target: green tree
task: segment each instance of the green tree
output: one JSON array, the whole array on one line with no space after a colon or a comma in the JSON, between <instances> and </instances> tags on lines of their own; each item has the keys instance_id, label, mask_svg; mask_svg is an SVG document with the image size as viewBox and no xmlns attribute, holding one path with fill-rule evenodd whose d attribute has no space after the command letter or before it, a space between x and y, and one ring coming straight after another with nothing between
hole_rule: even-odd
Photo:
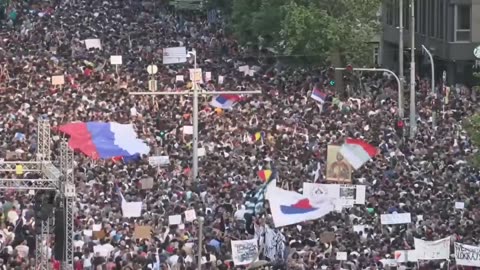
<instances>
[{"instance_id":1,"label":"green tree","mask_svg":"<svg viewBox=\"0 0 480 270\"><path fill-rule=\"evenodd\" d=\"M245 44L254 44L260 47L273 47L282 55L317 55L329 60L332 65L342 67L349 63L358 66L371 65L371 41L378 32L379 28L377 14L381 5L381 0L319 0L315 1L303 0L232 0L232 29L239 40ZM342 82L341 77L337 77L337 82Z\"/></svg>"},{"instance_id":2,"label":"green tree","mask_svg":"<svg viewBox=\"0 0 480 270\"><path fill-rule=\"evenodd\" d=\"M480 147L480 113L476 113L465 120L463 125L469 136L473 145L478 148ZM480 153L477 152L472 155L470 160L473 166L480 167Z\"/></svg>"}]
</instances>

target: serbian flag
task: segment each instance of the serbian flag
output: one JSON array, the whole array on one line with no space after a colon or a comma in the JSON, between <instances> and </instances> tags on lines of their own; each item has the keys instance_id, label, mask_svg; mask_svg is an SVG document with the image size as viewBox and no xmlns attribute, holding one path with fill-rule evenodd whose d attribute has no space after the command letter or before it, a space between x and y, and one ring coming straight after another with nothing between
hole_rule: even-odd
<instances>
[{"instance_id":1,"label":"serbian flag","mask_svg":"<svg viewBox=\"0 0 480 270\"><path fill-rule=\"evenodd\" d=\"M210 103L210 105L216 108L227 109L232 109L233 105L241 99L242 98L238 95L220 95L215 97L214 97Z\"/></svg>"},{"instance_id":2,"label":"serbian flag","mask_svg":"<svg viewBox=\"0 0 480 270\"><path fill-rule=\"evenodd\" d=\"M317 88L314 88L312 92L311 97L315 100L321 103L325 103L325 102L327 95L326 93L322 92Z\"/></svg>"},{"instance_id":3,"label":"serbian flag","mask_svg":"<svg viewBox=\"0 0 480 270\"><path fill-rule=\"evenodd\" d=\"M73 122L58 127L58 131L70 136L69 145L72 149L77 150L94 159L117 159L130 160L137 159L142 155L146 155L150 152L150 148L143 140L139 139L133 125L129 124L121 124L114 122Z\"/></svg>"},{"instance_id":4,"label":"serbian flag","mask_svg":"<svg viewBox=\"0 0 480 270\"><path fill-rule=\"evenodd\" d=\"M348 138L344 144L340 147L340 152L344 157L352 166L354 169L358 169L365 163L375 156L378 152L377 148L360 139L356 139Z\"/></svg>"},{"instance_id":5,"label":"serbian flag","mask_svg":"<svg viewBox=\"0 0 480 270\"><path fill-rule=\"evenodd\" d=\"M272 174L272 171L270 170L261 170L260 172L259 170L257 174L258 176L263 182L267 182L269 181Z\"/></svg>"},{"instance_id":6,"label":"serbian flag","mask_svg":"<svg viewBox=\"0 0 480 270\"><path fill-rule=\"evenodd\" d=\"M296 192L282 189L272 185L267 192L267 200L268 198L274 224L276 228L285 226L304 222L310 220L315 220L321 218L334 210L334 201L325 194L315 194L314 200Z\"/></svg>"}]
</instances>

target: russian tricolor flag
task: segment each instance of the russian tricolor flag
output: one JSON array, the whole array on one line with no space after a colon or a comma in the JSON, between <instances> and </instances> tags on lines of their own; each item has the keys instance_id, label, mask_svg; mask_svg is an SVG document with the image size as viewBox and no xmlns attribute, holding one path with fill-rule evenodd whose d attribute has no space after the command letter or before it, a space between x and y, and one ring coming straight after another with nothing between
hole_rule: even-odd
<instances>
[{"instance_id":1,"label":"russian tricolor flag","mask_svg":"<svg viewBox=\"0 0 480 270\"><path fill-rule=\"evenodd\" d=\"M379 153L377 148L360 139L347 138L345 143L341 146L340 151L344 158L351 164L354 169L358 169L365 163L375 156Z\"/></svg>"},{"instance_id":2,"label":"russian tricolor flag","mask_svg":"<svg viewBox=\"0 0 480 270\"><path fill-rule=\"evenodd\" d=\"M325 103L325 102L327 95L326 93L322 92L317 88L314 88L312 92L311 97L315 100L321 103Z\"/></svg>"},{"instance_id":3,"label":"russian tricolor flag","mask_svg":"<svg viewBox=\"0 0 480 270\"><path fill-rule=\"evenodd\" d=\"M131 124L121 124L113 122L104 123L102 122L77 122L63 125L58 127L58 130L70 136L69 145L73 149L77 150L94 159L98 159L125 158L129 159L142 155L147 155L150 151L150 147L141 140L137 138L136 132Z\"/></svg>"},{"instance_id":4,"label":"russian tricolor flag","mask_svg":"<svg viewBox=\"0 0 480 270\"><path fill-rule=\"evenodd\" d=\"M217 108L226 109L231 109L235 103L239 101L242 98L238 95L219 95L212 99L212 100L210 103L210 105Z\"/></svg>"}]
</instances>

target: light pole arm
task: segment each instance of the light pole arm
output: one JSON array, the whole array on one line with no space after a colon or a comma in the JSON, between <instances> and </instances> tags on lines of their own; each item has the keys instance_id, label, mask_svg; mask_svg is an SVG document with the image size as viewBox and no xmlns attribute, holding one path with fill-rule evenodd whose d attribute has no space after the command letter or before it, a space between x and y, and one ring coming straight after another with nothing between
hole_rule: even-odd
<instances>
[{"instance_id":1,"label":"light pole arm","mask_svg":"<svg viewBox=\"0 0 480 270\"><path fill-rule=\"evenodd\" d=\"M388 69L380 68L353 68L353 71L358 71L377 72L386 72L392 75L396 79L398 88L398 103L399 115L402 119L404 115L404 108L401 106L400 106L402 103L401 99L402 97L402 91L399 77L392 71ZM345 68L335 68L335 70L339 70L342 71L347 69Z\"/></svg>"}]
</instances>

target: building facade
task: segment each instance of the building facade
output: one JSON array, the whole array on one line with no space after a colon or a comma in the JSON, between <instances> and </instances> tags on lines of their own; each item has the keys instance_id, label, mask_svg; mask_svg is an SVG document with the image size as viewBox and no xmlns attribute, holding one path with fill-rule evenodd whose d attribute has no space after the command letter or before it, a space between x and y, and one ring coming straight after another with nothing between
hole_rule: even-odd
<instances>
[{"instance_id":1,"label":"building facade","mask_svg":"<svg viewBox=\"0 0 480 270\"><path fill-rule=\"evenodd\" d=\"M472 70L476 63L473 52L475 47L480 46L480 0L415 0L415 40L417 71L419 76L430 76L430 64L427 56L422 53L421 44L429 49L434 56L435 68L435 76L437 81L441 79L443 71L447 72L447 83L464 83L471 86L474 82ZM400 9L399 0L384 0L382 11L382 21L383 29L380 50L381 64L385 67L398 71L399 21ZM410 0L403 0L404 4L403 11L404 39L404 67L405 75L409 74L411 40L410 36L411 24Z\"/></svg>"}]
</instances>

